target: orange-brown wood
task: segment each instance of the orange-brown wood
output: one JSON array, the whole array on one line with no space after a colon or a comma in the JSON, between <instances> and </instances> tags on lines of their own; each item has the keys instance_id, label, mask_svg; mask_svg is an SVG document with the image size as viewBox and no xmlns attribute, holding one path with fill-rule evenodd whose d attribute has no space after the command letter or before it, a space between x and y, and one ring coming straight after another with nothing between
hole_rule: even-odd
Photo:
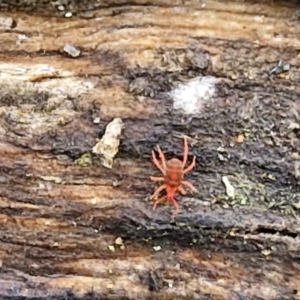
<instances>
[{"instance_id":1,"label":"orange-brown wood","mask_svg":"<svg viewBox=\"0 0 300 300\"><path fill-rule=\"evenodd\" d=\"M0 298L11 299L125 299L296 299L300 299L299 227L299 109L299 6L297 1L183 1L179 0L87 1L4 1L0 2L0 38L1 42L0 69ZM168 205L159 205L155 211L150 197L156 185L148 178L157 171L151 160L151 152L157 144L163 149L167 159L182 159L182 138L189 135L189 161L196 155L197 165L186 177L200 192L196 194L185 194L179 186L178 201L181 209L175 219L171 218L173 212ZM104 168L92 150L113 118L121 118L125 126L121 136L120 147L111 169ZM184 99L183 108L195 111L193 115L175 110L173 91L183 86L183 94L191 81L196 89ZM68 43L81 52L75 58L63 50ZM185 189L189 183L181 181Z\"/></svg>"}]
</instances>

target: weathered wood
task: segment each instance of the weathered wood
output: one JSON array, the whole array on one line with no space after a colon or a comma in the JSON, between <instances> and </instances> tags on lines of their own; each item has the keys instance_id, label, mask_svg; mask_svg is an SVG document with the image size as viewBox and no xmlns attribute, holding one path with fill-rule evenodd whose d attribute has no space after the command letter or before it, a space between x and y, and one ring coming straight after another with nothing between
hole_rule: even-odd
<instances>
[{"instance_id":1,"label":"weathered wood","mask_svg":"<svg viewBox=\"0 0 300 300\"><path fill-rule=\"evenodd\" d=\"M70 7L65 6L63 12L45 1L35 4L32 13L26 14L33 6L17 6L18 1L0 1L1 12L0 153L0 251L1 255L0 296L10 300L17 297L50 299L300 299L299 250L299 134L299 26L296 2L261 3L226 1L147 1L89 1L88 8L83 1L69 1ZM200 190L198 194L179 197L181 212L175 219L171 218L173 207L161 205L154 212L149 196L156 188L148 176L159 174L151 162L150 153L158 143L168 158L182 156L182 134L190 136L190 162L193 154L197 156L197 167L187 178ZM198 76L213 76L216 93L193 117L174 110L170 90ZM105 169L91 152L109 122L116 117L122 118L125 125L119 152L112 169ZM221 180L225 174L237 191L234 199L228 198ZM62 50L69 42L82 51L80 57L72 58ZM284 66L292 65L288 72L271 72L281 59ZM71 18L61 17L68 11L74 12ZM100 124L93 122L100 116ZM245 140L236 140L240 134Z\"/></svg>"}]
</instances>

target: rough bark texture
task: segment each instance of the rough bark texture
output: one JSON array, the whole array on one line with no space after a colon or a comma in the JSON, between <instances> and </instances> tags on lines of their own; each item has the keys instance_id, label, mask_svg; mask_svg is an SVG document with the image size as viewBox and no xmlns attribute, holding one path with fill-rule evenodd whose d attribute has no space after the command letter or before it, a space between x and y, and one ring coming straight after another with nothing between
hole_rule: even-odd
<instances>
[{"instance_id":1,"label":"rough bark texture","mask_svg":"<svg viewBox=\"0 0 300 300\"><path fill-rule=\"evenodd\" d=\"M114 1L66 1L52 5L53 1L1 1L0 106L0 251L1 255L0 296L6 299L124 299L300 299L300 245L299 132L300 28L297 1L210 1L125 0ZM157 186L148 177L159 174L149 158L152 150L158 143L168 158L182 156L182 134L190 136L190 162L193 155L197 156L197 166L187 177L199 190L198 194L179 197L180 213L175 219L170 218L174 208L162 204L154 212L149 196ZM216 90L215 96L193 115L174 110L170 91L197 76L213 76ZM111 170L101 166L97 157L91 154L92 148L103 134L107 124L115 117L121 117L125 125L118 155ZM228 197L221 179L226 174L236 191L234 199ZM72 58L62 50L69 42L82 51L80 57ZM100 116L100 123L93 122Z\"/></svg>"}]
</instances>

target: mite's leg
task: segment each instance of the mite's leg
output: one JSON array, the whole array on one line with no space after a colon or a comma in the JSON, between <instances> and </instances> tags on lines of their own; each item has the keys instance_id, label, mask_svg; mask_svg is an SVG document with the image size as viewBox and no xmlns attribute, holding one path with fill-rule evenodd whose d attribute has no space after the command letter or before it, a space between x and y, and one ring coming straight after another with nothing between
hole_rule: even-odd
<instances>
[{"instance_id":1,"label":"mite's leg","mask_svg":"<svg viewBox=\"0 0 300 300\"><path fill-rule=\"evenodd\" d=\"M166 196L164 196L155 201L154 205L153 206L153 210L155 210L157 205L162 202L166 199Z\"/></svg>"},{"instance_id":2,"label":"mite's leg","mask_svg":"<svg viewBox=\"0 0 300 300\"><path fill-rule=\"evenodd\" d=\"M174 206L175 206L175 210L172 216L173 218L178 214L179 210L179 205L175 199L173 197L171 200Z\"/></svg>"},{"instance_id":3,"label":"mite's leg","mask_svg":"<svg viewBox=\"0 0 300 300\"><path fill-rule=\"evenodd\" d=\"M155 165L163 174L164 175L165 175L165 171L164 169L160 164L155 155L155 153L156 152L152 151L152 159Z\"/></svg>"},{"instance_id":4,"label":"mite's leg","mask_svg":"<svg viewBox=\"0 0 300 300\"><path fill-rule=\"evenodd\" d=\"M182 186L180 186L179 185L178 190L182 195L186 195L186 192Z\"/></svg>"},{"instance_id":5,"label":"mite's leg","mask_svg":"<svg viewBox=\"0 0 300 300\"><path fill-rule=\"evenodd\" d=\"M151 180L156 182L163 181L164 181L164 177L158 177L150 176L150 178Z\"/></svg>"},{"instance_id":6,"label":"mite's leg","mask_svg":"<svg viewBox=\"0 0 300 300\"><path fill-rule=\"evenodd\" d=\"M188 151L189 151L188 147L187 136L185 136L183 137L184 141L184 145L183 156L183 168L184 168L187 162L188 156Z\"/></svg>"},{"instance_id":7,"label":"mite's leg","mask_svg":"<svg viewBox=\"0 0 300 300\"><path fill-rule=\"evenodd\" d=\"M151 199L152 199L159 194L159 193L165 189L166 189L166 185L165 184L161 186L156 189L150 198Z\"/></svg>"},{"instance_id":8,"label":"mite's leg","mask_svg":"<svg viewBox=\"0 0 300 300\"><path fill-rule=\"evenodd\" d=\"M180 183L190 188L192 191L197 192L199 191L193 186L193 184L187 181L183 181Z\"/></svg>"},{"instance_id":9,"label":"mite's leg","mask_svg":"<svg viewBox=\"0 0 300 300\"><path fill-rule=\"evenodd\" d=\"M166 162L164 154L160 148L161 147L157 146L158 154L159 152L159 157L160 157L163 169L166 170Z\"/></svg>"},{"instance_id":10,"label":"mite's leg","mask_svg":"<svg viewBox=\"0 0 300 300\"><path fill-rule=\"evenodd\" d=\"M188 167L184 170L183 169L183 174L184 174L190 171L195 167L196 163L196 158L194 155L193 160L190 166Z\"/></svg>"}]
</instances>

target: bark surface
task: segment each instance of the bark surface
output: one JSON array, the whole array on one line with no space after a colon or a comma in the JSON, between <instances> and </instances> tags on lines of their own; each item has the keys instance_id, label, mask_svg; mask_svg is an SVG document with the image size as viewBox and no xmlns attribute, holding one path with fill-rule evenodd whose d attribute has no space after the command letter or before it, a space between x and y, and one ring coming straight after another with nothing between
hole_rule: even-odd
<instances>
[{"instance_id":1,"label":"bark surface","mask_svg":"<svg viewBox=\"0 0 300 300\"><path fill-rule=\"evenodd\" d=\"M1 70L0 75L0 295L6 299L106 299L300 299L299 219L300 199L299 179L300 173L300 119L299 84L300 74L299 7L295 1L199 1L154 0L116 1L70 1L61 4L57 1L2 1L0 5ZM190 136L189 164L194 154L197 158L196 168L185 177L198 188L199 193L179 196L180 214L172 220L173 206L161 205L154 212L149 197L157 186L148 176L161 176L151 161L151 152L158 143L168 159L175 157L182 159L182 135ZM121 137L119 150L112 169L104 168L91 150L104 133L107 125L114 118L121 118L125 125ZM198 97L187 96L182 110L176 110L179 89L196 81ZM235 192L230 198L221 179L227 177ZM81 52L78 57L72 47L67 52L63 49L69 43ZM183 109L191 108L195 97L193 115Z\"/></svg>"}]
</instances>

